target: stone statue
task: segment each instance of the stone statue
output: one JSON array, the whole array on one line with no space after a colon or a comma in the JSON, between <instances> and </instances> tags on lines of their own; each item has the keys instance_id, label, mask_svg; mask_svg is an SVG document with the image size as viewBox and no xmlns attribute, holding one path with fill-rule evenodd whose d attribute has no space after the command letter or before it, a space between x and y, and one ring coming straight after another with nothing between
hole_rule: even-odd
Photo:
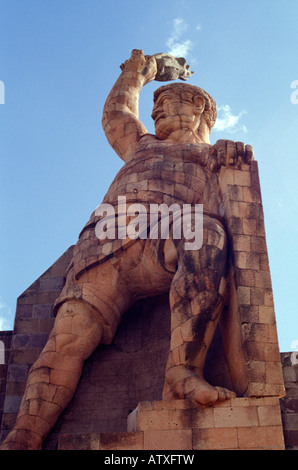
<instances>
[{"instance_id":1,"label":"stone statue","mask_svg":"<svg viewBox=\"0 0 298 470\"><path fill-rule=\"evenodd\" d=\"M237 166L239 162L251 163L252 149L242 143L222 140L210 146L209 135L216 119L216 105L211 95L197 87L181 82L164 85L155 91L152 116L155 124L155 135L150 135L138 118L138 97L143 86L153 80L185 79L191 75L184 59L175 59L163 54L145 57L141 50L133 50L130 58L121 66L122 70L105 103L102 122L107 139L117 154L125 163L113 181L103 201L113 207L118 222L123 215L119 208L119 197L125 197L126 211L124 217L126 225L134 219L128 208L134 204L140 204L147 209L153 204L203 205L203 218L202 245L200 249L185 249L186 237L150 238L150 226L146 227L146 234L138 237L119 236L124 224L118 226L118 234L114 239L99 237L95 230L104 215L96 210L82 231L75 247L72 262L68 269L65 286L54 306L56 320L46 345L31 369L15 426L2 445L2 449L40 449L43 441L75 393L84 362L100 343L110 344L123 315L136 300L168 292L171 311L171 341L165 376L163 400L190 399L207 406L235 396L234 392L221 387L212 386L205 381L203 374L205 359L217 325L226 295L227 263L227 234L220 214L212 202L217 193L217 175L221 166Z\"/></svg>"}]
</instances>

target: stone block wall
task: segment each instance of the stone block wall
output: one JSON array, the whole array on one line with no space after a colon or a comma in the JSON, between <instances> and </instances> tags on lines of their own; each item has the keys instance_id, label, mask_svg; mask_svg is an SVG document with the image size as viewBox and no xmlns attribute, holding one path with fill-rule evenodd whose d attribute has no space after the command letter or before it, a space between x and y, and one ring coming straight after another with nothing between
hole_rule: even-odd
<instances>
[{"instance_id":1,"label":"stone block wall","mask_svg":"<svg viewBox=\"0 0 298 470\"><path fill-rule=\"evenodd\" d=\"M83 369L82 376L75 395L72 401L59 420L45 444L45 448L51 449L57 445L59 434L82 433L125 432L127 428L127 417L130 411L136 407L139 401L148 400L160 400L164 383L165 367L169 348L170 330L168 303L167 296L160 296L150 299L146 302L138 302L124 317L111 345L100 345L86 361Z\"/></svg>"},{"instance_id":2,"label":"stone block wall","mask_svg":"<svg viewBox=\"0 0 298 470\"><path fill-rule=\"evenodd\" d=\"M231 251L230 262L230 294L229 303L226 315L222 315L221 326L224 342L224 347L234 389L240 396L246 393L250 396L283 396L284 389L277 334L273 297L266 241L264 218L257 162L253 161L250 165L242 165L240 169L222 167L219 174L220 196L222 203L222 209L229 235Z\"/></svg>"},{"instance_id":3,"label":"stone block wall","mask_svg":"<svg viewBox=\"0 0 298 470\"><path fill-rule=\"evenodd\" d=\"M54 318L52 314L52 307L53 303L61 291L64 281L64 275L71 258L72 252L71 246L62 256L19 297L17 301L14 330L7 335L7 342L10 337L10 348L5 367L6 376L5 385L5 397L2 397L3 405L3 410L1 430L2 431L1 442L12 427L15 421L27 379L27 375L30 368L37 358L46 342L54 322Z\"/></svg>"},{"instance_id":4,"label":"stone block wall","mask_svg":"<svg viewBox=\"0 0 298 470\"><path fill-rule=\"evenodd\" d=\"M158 401L152 402L141 402L135 410L128 416L128 433L96 433L84 437L74 434L60 436L59 445L60 450L84 449L103 450L241 450L284 450L284 443L278 399L274 397L264 398L241 398L231 399L211 407L205 408L185 400Z\"/></svg>"},{"instance_id":5,"label":"stone block wall","mask_svg":"<svg viewBox=\"0 0 298 470\"><path fill-rule=\"evenodd\" d=\"M298 450L298 353L296 350L295 352L281 353L282 364L286 394L281 400L281 407L283 427L286 446L287 450Z\"/></svg>"}]
</instances>

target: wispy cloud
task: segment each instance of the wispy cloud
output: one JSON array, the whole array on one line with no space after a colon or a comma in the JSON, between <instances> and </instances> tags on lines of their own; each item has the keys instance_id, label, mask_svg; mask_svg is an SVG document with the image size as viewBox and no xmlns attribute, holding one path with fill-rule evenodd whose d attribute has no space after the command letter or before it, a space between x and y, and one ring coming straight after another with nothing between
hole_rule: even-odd
<instances>
[{"instance_id":1,"label":"wispy cloud","mask_svg":"<svg viewBox=\"0 0 298 470\"><path fill-rule=\"evenodd\" d=\"M172 24L172 31L170 36L166 42L166 46L168 47L168 54L178 57L182 57L186 58L189 52L190 52L194 45L193 41L186 36L186 32L188 31L188 24L182 17L173 19ZM240 131L247 132L246 126L242 122L242 118L247 112L243 110L238 114L233 114L229 105L224 105L218 108L218 115L214 130L219 132L224 131L232 134ZM199 31L202 29L200 23L195 26L195 31ZM195 64L195 59L192 57L192 63Z\"/></svg>"},{"instance_id":2,"label":"wispy cloud","mask_svg":"<svg viewBox=\"0 0 298 470\"><path fill-rule=\"evenodd\" d=\"M216 123L214 127L214 131L225 131L231 133L242 131L243 132L247 132L247 128L241 121L242 117L246 114L246 111L242 111L236 115L233 114L229 105L224 105L218 108L218 115Z\"/></svg>"},{"instance_id":3,"label":"wispy cloud","mask_svg":"<svg viewBox=\"0 0 298 470\"><path fill-rule=\"evenodd\" d=\"M168 54L178 57L186 57L189 51L192 49L193 45L192 41L189 39L183 39L183 34L188 30L188 26L184 19L180 18L177 18L172 21L173 29L171 35L167 41L166 44L168 48Z\"/></svg>"}]
</instances>

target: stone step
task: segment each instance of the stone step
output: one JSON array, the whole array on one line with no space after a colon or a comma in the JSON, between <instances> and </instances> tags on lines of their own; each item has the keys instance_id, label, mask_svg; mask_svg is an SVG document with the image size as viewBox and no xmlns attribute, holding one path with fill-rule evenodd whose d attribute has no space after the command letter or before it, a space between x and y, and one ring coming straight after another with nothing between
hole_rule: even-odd
<instances>
[{"instance_id":1,"label":"stone step","mask_svg":"<svg viewBox=\"0 0 298 470\"><path fill-rule=\"evenodd\" d=\"M137 407L128 417L127 432L115 432L87 434L61 434L59 442L59 450L226 450L230 449L253 450L284 450L284 441L279 402L278 397L268 397L256 398L250 397L248 398L235 398L210 407L202 407L187 400L140 402Z\"/></svg>"}]
</instances>

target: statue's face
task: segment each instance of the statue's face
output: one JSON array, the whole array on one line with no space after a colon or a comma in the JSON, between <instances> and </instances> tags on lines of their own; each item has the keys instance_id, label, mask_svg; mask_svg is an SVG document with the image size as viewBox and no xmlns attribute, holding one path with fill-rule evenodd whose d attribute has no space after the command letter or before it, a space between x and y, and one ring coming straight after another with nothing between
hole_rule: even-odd
<instances>
[{"instance_id":1,"label":"statue's face","mask_svg":"<svg viewBox=\"0 0 298 470\"><path fill-rule=\"evenodd\" d=\"M189 94L185 94L172 90L166 90L159 95L153 107L152 117L155 122L155 131L157 137L163 140L169 137L172 133L180 130L185 131L190 130L195 133L200 125L200 118L202 110L198 111L198 105L193 102L192 98Z\"/></svg>"}]
</instances>

